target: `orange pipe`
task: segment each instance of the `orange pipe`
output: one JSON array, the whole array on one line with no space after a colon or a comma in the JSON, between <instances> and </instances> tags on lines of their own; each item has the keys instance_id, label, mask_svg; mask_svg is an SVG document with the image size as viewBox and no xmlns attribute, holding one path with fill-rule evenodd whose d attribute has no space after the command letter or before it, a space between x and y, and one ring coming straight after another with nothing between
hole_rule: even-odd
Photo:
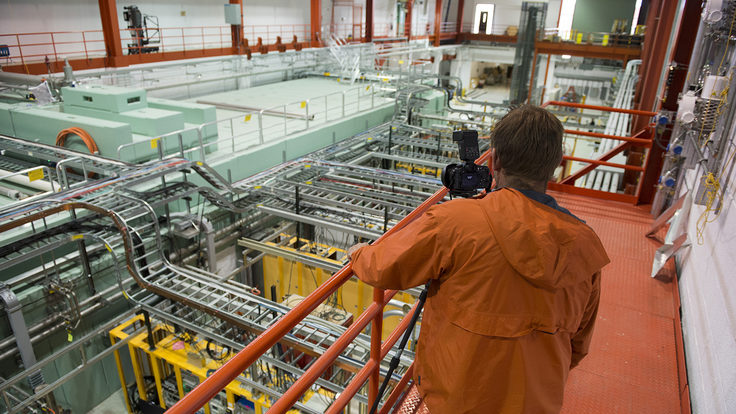
<instances>
[{"instance_id":1,"label":"orange pipe","mask_svg":"<svg viewBox=\"0 0 736 414\"><path fill-rule=\"evenodd\" d=\"M549 101L541 105L541 107L545 107L550 105L572 107L577 108L598 110L602 111L623 113L627 114L649 116L653 116L657 114L656 112L629 109L625 109L601 106L582 104L574 103L570 102L554 101Z\"/></svg>"},{"instance_id":2,"label":"orange pipe","mask_svg":"<svg viewBox=\"0 0 736 414\"><path fill-rule=\"evenodd\" d=\"M372 358L353 378L349 384L327 410L324 414L339 414L360 389L373 371L377 371L378 363ZM388 352L402 335L407 328L419 303L415 303L411 311L407 313L401 321L388 337L381 347L381 356L379 361L384 359Z\"/></svg>"},{"instance_id":3,"label":"orange pipe","mask_svg":"<svg viewBox=\"0 0 736 414\"><path fill-rule=\"evenodd\" d=\"M315 309L353 275L352 264L348 263L280 319L261 334L220 368L191 391L166 412L170 414L188 414L196 411L204 405L287 334L302 320ZM448 192L447 188L442 187L393 227L376 240L377 243L401 229L423 214L430 207L443 199ZM490 149L482 154L476 162L480 164L487 161L490 157ZM333 345L341 343L342 335Z\"/></svg>"}]
</instances>

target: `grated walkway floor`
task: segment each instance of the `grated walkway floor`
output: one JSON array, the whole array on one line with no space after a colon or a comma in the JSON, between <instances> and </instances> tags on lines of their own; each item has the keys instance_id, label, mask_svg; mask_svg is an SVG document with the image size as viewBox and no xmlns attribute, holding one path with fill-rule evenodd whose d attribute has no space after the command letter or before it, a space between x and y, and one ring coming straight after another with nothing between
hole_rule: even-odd
<instances>
[{"instance_id":1,"label":"grated walkway floor","mask_svg":"<svg viewBox=\"0 0 736 414\"><path fill-rule=\"evenodd\" d=\"M597 200L579 196L552 192L559 203L587 222L599 235L612 261L603 271L601 299L597 323L589 355L569 375L562 413L672 413L689 412L689 407L681 407L679 387L677 348L679 330L674 329L679 320L675 314L675 298L672 284L650 278L653 256L659 245L644 236L654 220L647 211L627 204Z\"/></svg>"}]
</instances>

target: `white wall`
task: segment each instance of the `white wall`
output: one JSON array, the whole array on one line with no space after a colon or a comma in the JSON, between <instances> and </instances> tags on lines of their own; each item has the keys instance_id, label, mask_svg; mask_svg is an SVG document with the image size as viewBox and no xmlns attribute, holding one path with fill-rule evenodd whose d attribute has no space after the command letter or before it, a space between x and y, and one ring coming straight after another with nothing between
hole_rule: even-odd
<instances>
[{"instance_id":1,"label":"white wall","mask_svg":"<svg viewBox=\"0 0 736 414\"><path fill-rule=\"evenodd\" d=\"M729 178L720 215L704 227L702 244L697 241L697 222L704 210L704 206L692 205L687 229L692 246L686 248L678 255L681 271L679 284L682 310L683 336L685 347L690 390L693 412L721 414L732 413L736 405L736 282L736 256L733 251L736 246L736 169L732 168L721 178L722 186L728 176ZM694 190L702 173L699 169L688 171L686 185ZM736 134L732 127L730 149L736 148Z\"/></svg>"},{"instance_id":2,"label":"white wall","mask_svg":"<svg viewBox=\"0 0 736 414\"><path fill-rule=\"evenodd\" d=\"M516 0L471 0L465 2L463 18L463 22L464 26L473 24L474 20L475 9L477 4L495 4L493 23L493 34L500 34L509 26L518 26L519 24L522 1ZM549 0L548 3L545 27L556 27L561 1L562 0Z\"/></svg>"}]
</instances>

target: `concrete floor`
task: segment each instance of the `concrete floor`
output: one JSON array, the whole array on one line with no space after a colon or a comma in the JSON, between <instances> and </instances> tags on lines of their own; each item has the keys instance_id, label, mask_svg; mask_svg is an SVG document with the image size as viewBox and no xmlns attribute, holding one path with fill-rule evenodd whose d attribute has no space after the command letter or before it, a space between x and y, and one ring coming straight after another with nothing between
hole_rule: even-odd
<instances>
[{"instance_id":1,"label":"concrete floor","mask_svg":"<svg viewBox=\"0 0 736 414\"><path fill-rule=\"evenodd\" d=\"M87 413L88 414L119 414L127 412L127 409L125 404L122 390L119 390L113 394L101 403Z\"/></svg>"}]
</instances>

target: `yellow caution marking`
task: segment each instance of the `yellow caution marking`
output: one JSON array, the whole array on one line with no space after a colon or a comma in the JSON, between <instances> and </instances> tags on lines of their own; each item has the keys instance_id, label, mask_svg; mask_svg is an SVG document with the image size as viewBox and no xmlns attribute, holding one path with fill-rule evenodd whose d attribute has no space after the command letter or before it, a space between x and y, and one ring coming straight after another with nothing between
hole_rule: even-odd
<instances>
[{"instance_id":1,"label":"yellow caution marking","mask_svg":"<svg viewBox=\"0 0 736 414\"><path fill-rule=\"evenodd\" d=\"M110 245L106 244L105 245L106 249L111 253L112 253L112 249Z\"/></svg>"},{"instance_id":2,"label":"yellow caution marking","mask_svg":"<svg viewBox=\"0 0 736 414\"><path fill-rule=\"evenodd\" d=\"M324 76L330 76L330 72L324 72Z\"/></svg>"},{"instance_id":3,"label":"yellow caution marking","mask_svg":"<svg viewBox=\"0 0 736 414\"><path fill-rule=\"evenodd\" d=\"M306 169L311 168L311 164L307 164L303 167Z\"/></svg>"},{"instance_id":4,"label":"yellow caution marking","mask_svg":"<svg viewBox=\"0 0 736 414\"><path fill-rule=\"evenodd\" d=\"M369 137L368 136L367 141L372 141L373 139L373 137Z\"/></svg>"},{"instance_id":5,"label":"yellow caution marking","mask_svg":"<svg viewBox=\"0 0 736 414\"><path fill-rule=\"evenodd\" d=\"M307 181L305 182L307 185L311 185L312 183L312 181Z\"/></svg>"},{"instance_id":6,"label":"yellow caution marking","mask_svg":"<svg viewBox=\"0 0 736 414\"><path fill-rule=\"evenodd\" d=\"M68 342L72 342L73 340L73 336L71 332L68 332L67 340Z\"/></svg>"},{"instance_id":7,"label":"yellow caution marking","mask_svg":"<svg viewBox=\"0 0 736 414\"><path fill-rule=\"evenodd\" d=\"M31 171L29 171L27 175L28 175L29 181L33 181L41 179L45 178L44 177L44 172L43 168L38 168Z\"/></svg>"},{"instance_id":8,"label":"yellow caution marking","mask_svg":"<svg viewBox=\"0 0 736 414\"><path fill-rule=\"evenodd\" d=\"M400 65L405 63L404 62L403 60L399 60L398 62Z\"/></svg>"},{"instance_id":9,"label":"yellow caution marking","mask_svg":"<svg viewBox=\"0 0 736 414\"><path fill-rule=\"evenodd\" d=\"M155 138L150 140L150 145L152 149L156 149L158 146L158 144L159 138Z\"/></svg>"},{"instance_id":10,"label":"yellow caution marking","mask_svg":"<svg viewBox=\"0 0 736 414\"><path fill-rule=\"evenodd\" d=\"M250 121L252 116L251 114L246 114L244 118L244 122L246 122Z\"/></svg>"},{"instance_id":11,"label":"yellow caution marking","mask_svg":"<svg viewBox=\"0 0 736 414\"><path fill-rule=\"evenodd\" d=\"M366 89L367 91L370 90L370 86L366 86Z\"/></svg>"},{"instance_id":12,"label":"yellow caution marking","mask_svg":"<svg viewBox=\"0 0 736 414\"><path fill-rule=\"evenodd\" d=\"M254 186L254 189L260 189L263 187L260 185L256 185L258 186Z\"/></svg>"},{"instance_id":13,"label":"yellow caution marking","mask_svg":"<svg viewBox=\"0 0 736 414\"><path fill-rule=\"evenodd\" d=\"M306 106L306 101L302 101L300 104L301 109L302 108L305 108Z\"/></svg>"},{"instance_id":14,"label":"yellow caution marking","mask_svg":"<svg viewBox=\"0 0 736 414\"><path fill-rule=\"evenodd\" d=\"M71 240L79 240L84 238L84 235L82 234L76 234L78 235L73 235L71 238Z\"/></svg>"},{"instance_id":15,"label":"yellow caution marking","mask_svg":"<svg viewBox=\"0 0 736 414\"><path fill-rule=\"evenodd\" d=\"M199 166L203 166L203 163L200 161L196 161L196 165Z\"/></svg>"}]
</instances>

